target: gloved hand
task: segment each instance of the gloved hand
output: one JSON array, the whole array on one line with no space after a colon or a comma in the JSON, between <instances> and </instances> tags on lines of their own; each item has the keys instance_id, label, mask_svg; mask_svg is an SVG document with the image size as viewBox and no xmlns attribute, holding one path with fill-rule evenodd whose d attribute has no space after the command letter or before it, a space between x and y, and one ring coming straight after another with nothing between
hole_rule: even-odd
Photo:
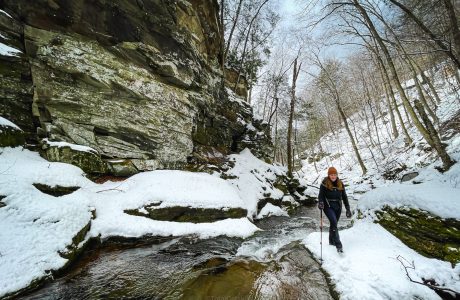
<instances>
[{"instance_id":1,"label":"gloved hand","mask_svg":"<svg viewBox=\"0 0 460 300\"><path fill-rule=\"evenodd\" d=\"M347 218L351 218L352 214L349 208L348 210L347 208L346 212L346 216Z\"/></svg>"},{"instance_id":2,"label":"gloved hand","mask_svg":"<svg viewBox=\"0 0 460 300\"><path fill-rule=\"evenodd\" d=\"M321 210L324 209L324 203L320 201L318 204L318 208Z\"/></svg>"}]
</instances>

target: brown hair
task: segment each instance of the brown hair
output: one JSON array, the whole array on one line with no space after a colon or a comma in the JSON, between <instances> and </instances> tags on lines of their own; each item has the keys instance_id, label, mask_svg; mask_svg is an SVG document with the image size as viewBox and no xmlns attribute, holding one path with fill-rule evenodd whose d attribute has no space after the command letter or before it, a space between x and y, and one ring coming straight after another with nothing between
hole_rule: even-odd
<instances>
[{"instance_id":1,"label":"brown hair","mask_svg":"<svg viewBox=\"0 0 460 300\"><path fill-rule=\"evenodd\" d=\"M323 181L323 182L325 186L328 190L332 190L334 188L334 184L333 183L330 179L329 177L325 177ZM341 180L338 177L337 180L337 189L340 190L344 190L343 184Z\"/></svg>"}]
</instances>

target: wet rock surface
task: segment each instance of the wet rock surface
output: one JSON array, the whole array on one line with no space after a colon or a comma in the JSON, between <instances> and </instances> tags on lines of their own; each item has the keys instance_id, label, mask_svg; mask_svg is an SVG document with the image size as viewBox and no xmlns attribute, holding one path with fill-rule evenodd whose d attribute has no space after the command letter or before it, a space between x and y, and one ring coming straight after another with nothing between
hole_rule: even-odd
<instances>
[{"instance_id":1,"label":"wet rock surface","mask_svg":"<svg viewBox=\"0 0 460 300\"><path fill-rule=\"evenodd\" d=\"M78 262L59 279L46 285L41 289L25 296L21 299L81 299L90 298L119 299L123 298L136 299L198 299L208 297L242 297L246 299L332 299L331 290L318 264L298 241L311 231L317 229L317 211L304 208L297 210L293 218L274 217L261 220L256 224L264 230L245 240L222 236L204 240L192 236L179 238L165 238L146 244L141 241L104 242L105 246L87 251Z\"/></svg>"}]
</instances>

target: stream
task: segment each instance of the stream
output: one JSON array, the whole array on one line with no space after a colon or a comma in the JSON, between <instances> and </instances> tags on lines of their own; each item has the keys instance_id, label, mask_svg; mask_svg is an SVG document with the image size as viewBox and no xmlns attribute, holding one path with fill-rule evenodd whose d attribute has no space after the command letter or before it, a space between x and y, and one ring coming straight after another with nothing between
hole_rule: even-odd
<instances>
[{"instance_id":1,"label":"stream","mask_svg":"<svg viewBox=\"0 0 460 300\"><path fill-rule=\"evenodd\" d=\"M146 245L123 245L111 244L87 251L63 276L20 299L333 299L334 292L330 287L322 270L300 241L313 231L319 231L319 211L314 207L300 207L289 217L271 217L257 221L256 225L263 230L246 239L234 238L223 236L207 239L200 239L190 236L171 239L158 243ZM324 247L330 247L327 243L327 226L323 237ZM342 217L340 227L348 226L349 221Z\"/></svg>"}]
</instances>

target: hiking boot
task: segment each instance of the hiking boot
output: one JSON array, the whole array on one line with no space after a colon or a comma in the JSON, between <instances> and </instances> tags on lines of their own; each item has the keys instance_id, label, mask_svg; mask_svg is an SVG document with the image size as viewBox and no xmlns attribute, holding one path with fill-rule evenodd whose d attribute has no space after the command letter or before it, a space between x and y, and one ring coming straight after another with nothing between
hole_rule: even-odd
<instances>
[{"instance_id":1,"label":"hiking boot","mask_svg":"<svg viewBox=\"0 0 460 300\"><path fill-rule=\"evenodd\" d=\"M339 253L343 253L343 248L341 247L337 247L337 252Z\"/></svg>"}]
</instances>

